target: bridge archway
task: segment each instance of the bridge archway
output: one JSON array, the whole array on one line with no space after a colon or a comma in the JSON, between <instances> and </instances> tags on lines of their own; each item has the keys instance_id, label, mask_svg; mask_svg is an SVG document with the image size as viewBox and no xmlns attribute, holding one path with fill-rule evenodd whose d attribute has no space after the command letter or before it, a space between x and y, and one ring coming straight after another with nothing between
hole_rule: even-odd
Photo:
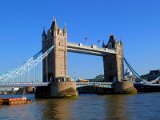
<instances>
[{"instance_id":1,"label":"bridge archway","mask_svg":"<svg viewBox=\"0 0 160 120\"><path fill-rule=\"evenodd\" d=\"M100 74L104 74L103 67L103 62L102 57L98 56L87 55L83 54L71 53L69 51L68 55L68 59L67 62L68 62L67 64L69 68L68 71L69 76L70 76L74 79L76 80L80 78L83 79L89 79L94 78L98 75Z\"/></svg>"}]
</instances>

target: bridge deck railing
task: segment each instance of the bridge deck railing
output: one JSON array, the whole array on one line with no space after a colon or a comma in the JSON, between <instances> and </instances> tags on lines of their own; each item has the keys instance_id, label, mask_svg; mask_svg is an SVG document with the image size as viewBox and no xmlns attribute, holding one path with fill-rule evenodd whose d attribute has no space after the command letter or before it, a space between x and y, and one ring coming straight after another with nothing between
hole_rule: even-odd
<instances>
[{"instance_id":1,"label":"bridge deck railing","mask_svg":"<svg viewBox=\"0 0 160 120\"><path fill-rule=\"evenodd\" d=\"M48 86L49 82L0 82L0 87L15 87L18 86L16 87L27 86Z\"/></svg>"},{"instance_id":2,"label":"bridge deck railing","mask_svg":"<svg viewBox=\"0 0 160 120\"><path fill-rule=\"evenodd\" d=\"M106 88L112 88L113 86L112 87L113 83L111 82L76 82L77 88L79 87L90 86L94 86Z\"/></svg>"}]
</instances>

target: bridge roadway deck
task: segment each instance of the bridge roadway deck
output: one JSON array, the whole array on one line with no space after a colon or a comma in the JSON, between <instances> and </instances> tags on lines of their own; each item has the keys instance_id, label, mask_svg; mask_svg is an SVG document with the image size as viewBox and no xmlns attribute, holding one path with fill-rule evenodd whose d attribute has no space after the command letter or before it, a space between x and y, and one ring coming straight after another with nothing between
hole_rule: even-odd
<instances>
[{"instance_id":1,"label":"bridge roadway deck","mask_svg":"<svg viewBox=\"0 0 160 120\"><path fill-rule=\"evenodd\" d=\"M38 86L48 86L49 82L14 82L16 83L12 82L0 82L0 87L20 87L35 86L35 87ZM104 88L112 88L113 86L112 87L113 83L111 82L76 82L77 88L80 87L88 86L92 86Z\"/></svg>"},{"instance_id":2,"label":"bridge roadway deck","mask_svg":"<svg viewBox=\"0 0 160 120\"><path fill-rule=\"evenodd\" d=\"M80 43L77 44L77 43L68 42L67 44L67 48L68 52L73 52L77 53L88 54L100 56L103 56L110 53L111 54L116 54L116 50L115 49L101 48L97 47L96 45L88 46L84 45Z\"/></svg>"},{"instance_id":3,"label":"bridge roadway deck","mask_svg":"<svg viewBox=\"0 0 160 120\"><path fill-rule=\"evenodd\" d=\"M48 86L49 82L0 82L0 87L21 87L34 86L32 87L41 86ZM91 86L105 88L113 88L113 82L76 82L77 88L87 86ZM145 84L143 85L154 86L160 86L160 84Z\"/></svg>"},{"instance_id":4,"label":"bridge roadway deck","mask_svg":"<svg viewBox=\"0 0 160 120\"><path fill-rule=\"evenodd\" d=\"M49 82L14 82L16 83L12 82L0 82L0 87L21 87L34 86L32 87L37 86L48 86Z\"/></svg>"}]
</instances>

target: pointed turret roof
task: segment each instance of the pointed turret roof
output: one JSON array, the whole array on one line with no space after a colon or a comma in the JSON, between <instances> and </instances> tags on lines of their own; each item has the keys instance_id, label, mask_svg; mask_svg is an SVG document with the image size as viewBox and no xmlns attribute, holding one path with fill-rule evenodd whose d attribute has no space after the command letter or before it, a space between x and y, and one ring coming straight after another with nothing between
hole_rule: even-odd
<instances>
[{"instance_id":1,"label":"pointed turret roof","mask_svg":"<svg viewBox=\"0 0 160 120\"><path fill-rule=\"evenodd\" d=\"M51 30L56 29L58 29L58 25L55 18L54 18L52 22L51 29L50 27Z\"/></svg>"},{"instance_id":2,"label":"pointed turret roof","mask_svg":"<svg viewBox=\"0 0 160 120\"><path fill-rule=\"evenodd\" d=\"M64 22L64 27L63 32L66 33L67 32L66 25Z\"/></svg>"},{"instance_id":3,"label":"pointed turret roof","mask_svg":"<svg viewBox=\"0 0 160 120\"><path fill-rule=\"evenodd\" d=\"M110 34L109 42L110 40L116 42L116 40L113 34Z\"/></svg>"},{"instance_id":4,"label":"pointed turret roof","mask_svg":"<svg viewBox=\"0 0 160 120\"><path fill-rule=\"evenodd\" d=\"M106 46L104 41L103 39L102 47L105 48L106 48Z\"/></svg>"},{"instance_id":5,"label":"pointed turret roof","mask_svg":"<svg viewBox=\"0 0 160 120\"><path fill-rule=\"evenodd\" d=\"M42 36L46 36L46 32L44 27L43 29Z\"/></svg>"},{"instance_id":6,"label":"pointed turret roof","mask_svg":"<svg viewBox=\"0 0 160 120\"><path fill-rule=\"evenodd\" d=\"M122 46L123 42L122 44L122 39L120 39L120 43Z\"/></svg>"},{"instance_id":7,"label":"pointed turret roof","mask_svg":"<svg viewBox=\"0 0 160 120\"><path fill-rule=\"evenodd\" d=\"M116 40L113 34L110 34L110 36L109 40L107 44L107 48L113 49L114 47L115 49L116 44Z\"/></svg>"}]
</instances>

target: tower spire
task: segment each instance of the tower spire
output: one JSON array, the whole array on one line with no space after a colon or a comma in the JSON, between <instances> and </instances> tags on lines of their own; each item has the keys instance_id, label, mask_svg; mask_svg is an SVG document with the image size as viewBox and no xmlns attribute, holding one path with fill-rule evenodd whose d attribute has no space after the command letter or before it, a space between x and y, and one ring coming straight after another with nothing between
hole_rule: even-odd
<instances>
[{"instance_id":1,"label":"tower spire","mask_svg":"<svg viewBox=\"0 0 160 120\"><path fill-rule=\"evenodd\" d=\"M42 36L46 36L45 26L44 28L43 26L43 29Z\"/></svg>"},{"instance_id":2,"label":"tower spire","mask_svg":"<svg viewBox=\"0 0 160 120\"><path fill-rule=\"evenodd\" d=\"M106 48L106 46L104 41L103 39L102 47L105 48Z\"/></svg>"},{"instance_id":3,"label":"tower spire","mask_svg":"<svg viewBox=\"0 0 160 120\"><path fill-rule=\"evenodd\" d=\"M67 33L66 24L64 22L64 27L63 32L66 33Z\"/></svg>"},{"instance_id":4,"label":"tower spire","mask_svg":"<svg viewBox=\"0 0 160 120\"><path fill-rule=\"evenodd\" d=\"M44 27L43 26L42 38L43 42L44 41L47 39L47 35Z\"/></svg>"},{"instance_id":5,"label":"tower spire","mask_svg":"<svg viewBox=\"0 0 160 120\"><path fill-rule=\"evenodd\" d=\"M122 44L122 39L120 39L120 43L122 46L123 42Z\"/></svg>"},{"instance_id":6,"label":"tower spire","mask_svg":"<svg viewBox=\"0 0 160 120\"><path fill-rule=\"evenodd\" d=\"M56 21L56 18L54 18L52 22L51 28L49 29L53 30L57 30L58 29L58 25Z\"/></svg>"}]
</instances>

